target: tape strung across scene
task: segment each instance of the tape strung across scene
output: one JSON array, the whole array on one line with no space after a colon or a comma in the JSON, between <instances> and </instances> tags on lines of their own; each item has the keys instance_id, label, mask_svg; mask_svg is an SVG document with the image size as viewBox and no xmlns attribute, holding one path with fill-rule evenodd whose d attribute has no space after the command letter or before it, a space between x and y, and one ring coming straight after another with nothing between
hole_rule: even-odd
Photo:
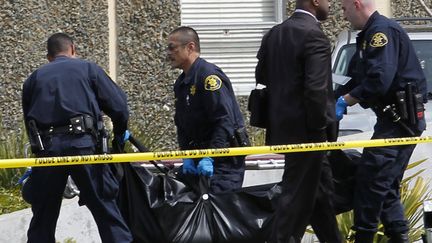
<instances>
[{"instance_id":1,"label":"tape strung across scene","mask_svg":"<svg viewBox=\"0 0 432 243\"><path fill-rule=\"evenodd\" d=\"M74 156L55 157L33 158L11 159L4 159L0 160L0 168L38 167L45 166L77 165L84 164L110 163L131 162L143 162L151 160L177 159L184 158L218 157L229 156L249 155L256 154L283 153L315 151L345 149L351 148L372 147L378 147L402 145L425 143L432 143L432 136L427 136L423 137L410 137L402 138L380 139L352 141L312 143L307 143L286 145L266 146L226 148L174 151L151 152L139 153L112 154L96 155Z\"/></svg>"}]
</instances>

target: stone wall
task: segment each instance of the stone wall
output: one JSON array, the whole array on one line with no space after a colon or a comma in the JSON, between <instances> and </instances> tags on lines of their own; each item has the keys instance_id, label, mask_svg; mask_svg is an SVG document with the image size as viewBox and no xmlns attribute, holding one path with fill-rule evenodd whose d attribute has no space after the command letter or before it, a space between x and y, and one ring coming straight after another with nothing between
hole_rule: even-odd
<instances>
[{"instance_id":1,"label":"stone wall","mask_svg":"<svg viewBox=\"0 0 432 243\"><path fill-rule=\"evenodd\" d=\"M391 10L393 14L393 17L430 17L421 4L416 0L411 1L405 0L392 0L391 3ZM425 4L431 8L432 8L432 0L424 0Z\"/></svg>"},{"instance_id":2,"label":"stone wall","mask_svg":"<svg viewBox=\"0 0 432 243\"><path fill-rule=\"evenodd\" d=\"M74 36L79 56L95 61L105 68L108 68L108 37L107 4L105 0L84 1L76 0L46 1L36 0L0 0L0 115L3 131L0 137L7 138L7 131L18 131L22 126L21 97L21 88L24 81L33 70L46 62L46 38L56 32L64 32Z\"/></svg>"},{"instance_id":3,"label":"stone wall","mask_svg":"<svg viewBox=\"0 0 432 243\"><path fill-rule=\"evenodd\" d=\"M333 42L336 38L339 32L344 29L348 29L350 26L348 22L344 20L343 15L340 4L340 1L336 0L334 1L329 1L331 5L330 7L330 11L328 19L322 23L322 27L324 31L328 36L329 37L331 42L333 43ZM295 0L288 0L287 3L287 16L290 16L295 9Z\"/></svg>"},{"instance_id":4,"label":"stone wall","mask_svg":"<svg viewBox=\"0 0 432 243\"><path fill-rule=\"evenodd\" d=\"M119 66L118 83L124 88L128 95L131 112L131 127L135 129L134 134L148 146L152 149L176 148L175 130L173 118L173 105L174 97L172 87L179 72L171 69L165 59L165 49L169 32L180 25L180 11L179 2L171 0L138 0L136 1L117 1L118 26Z\"/></svg>"},{"instance_id":5,"label":"stone wall","mask_svg":"<svg viewBox=\"0 0 432 243\"><path fill-rule=\"evenodd\" d=\"M7 131L17 131L22 127L21 96L21 86L26 77L36 68L46 62L45 41L50 34L62 31L74 36L80 56L96 62L108 70L108 33L107 0L84 1L72 0L53 1L19 0L0 0L0 113L3 127ZM132 131L152 149L176 149L175 128L173 124L173 100L172 85L179 72L170 69L164 60L167 34L180 23L179 1L167 0L125 0L117 1L118 55L118 76L116 81L128 94L131 113L131 126L136 130ZM348 22L343 20L339 1L331 1L331 14L328 20L323 23L323 28L333 42L340 29L350 28ZM394 0L391 5L395 17L404 16L427 16L426 12L416 1L404 0ZM238 97L245 117L249 115L246 110L247 97ZM287 0L287 16L294 10L295 1ZM4 130L0 137L0 141L8 136ZM426 0L427 5L432 6L432 0ZM250 129L253 134L260 131L256 129Z\"/></svg>"}]
</instances>

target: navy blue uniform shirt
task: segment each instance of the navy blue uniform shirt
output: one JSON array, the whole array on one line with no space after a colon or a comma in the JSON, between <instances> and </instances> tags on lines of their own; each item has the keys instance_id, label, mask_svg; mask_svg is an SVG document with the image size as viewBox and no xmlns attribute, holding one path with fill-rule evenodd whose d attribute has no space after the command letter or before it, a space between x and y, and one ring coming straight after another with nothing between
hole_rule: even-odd
<instances>
[{"instance_id":1,"label":"navy blue uniform shirt","mask_svg":"<svg viewBox=\"0 0 432 243\"><path fill-rule=\"evenodd\" d=\"M354 69L349 71L357 85L354 89L350 91L350 95L359 100L361 105L366 108L377 102L384 104L390 104L395 103L395 93L403 89L408 82L416 82L419 93L423 94L425 103L427 100L427 95L426 80L424 74L413 46L407 34L398 23L383 16L374 11L362 31L358 34L357 41L357 52L352 61L357 63L350 65Z\"/></svg>"},{"instance_id":2,"label":"navy blue uniform shirt","mask_svg":"<svg viewBox=\"0 0 432 243\"><path fill-rule=\"evenodd\" d=\"M51 126L55 127L69 125L69 119L78 115L82 115L86 114L91 116L95 119L99 119L101 115L101 110L112 119L114 127L114 134L122 134L127 128L127 123L129 115L126 95L108 76L101 67L94 63L76 58L72 58L64 56L57 56L54 61L44 65L30 75L23 85L22 102L24 117L26 123L30 120L35 120L40 129L45 129Z\"/></svg>"},{"instance_id":3,"label":"navy blue uniform shirt","mask_svg":"<svg viewBox=\"0 0 432 243\"><path fill-rule=\"evenodd\" d=\"M228 78L219 67L206 61L201 58L197 58L189 70L188 74L182 73L176 81L174 86L175 100L176 98L175 106L176 110L175 117L175 123L177 127L178 140L181 149L190 149L194 147L194 144L198 144L202 147L214 148L229 147L229 139L234 133L235 129L244 126L243 119L234 95L231 84Z\"/></svg>"}]
</instances>

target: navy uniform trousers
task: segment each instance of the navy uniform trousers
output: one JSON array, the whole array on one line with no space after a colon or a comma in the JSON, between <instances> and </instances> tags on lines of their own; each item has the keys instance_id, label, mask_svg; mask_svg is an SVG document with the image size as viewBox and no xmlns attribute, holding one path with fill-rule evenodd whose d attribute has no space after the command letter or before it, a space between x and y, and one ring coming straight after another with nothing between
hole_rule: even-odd
<instances>
[{"instance_id":1,"label":"navy uniform trousers","mask_svg":"<svg viewBox=\"0 0 432 243\"><path fill-rule=\"evenodd\" d=\"M406 145L402 146L397 146L365 148L362 155L362 159L356 171L356 186L354 200L355 227L358 231L375 233L380 219L383 224L387 235L408 232L409 228L408 223L404 216L404 208L400 201L400 183L414 149L416 145ZM407 137L406 132L397 124L385 119L378 119L372 139ZM421 136L421 132L414 130L417 136ZM419 121L424 123L424 120Z\"/></svg>"},{"instance_id":2,"label":"navy uniform trousers","mask_svg":"<svg viewBox=\"0 0 432 243\"><path fill-rule=\"evenodd\" d=\"M55 243L55 229L61 206L63 192L69 175L71 176L80 191L80 202L86 205L91 212L96 222L102 242L107 243L115 243L132 242L132 236L120 212L116 203L116 198L119 186L109 166L105 164L99 164L95 165L79 165L44 167L34 167L30 176L23 188L23 198L32 205L33 216L28 231L28 242L33 243ZM79 135L68 135L64 134L54 136L43 141L46 146L46 150L37 154L37 157L57 156L68 155L85 155L94 154L95 150L94 142L92 136L87 134Z\"/></svg>"}]
</instances>

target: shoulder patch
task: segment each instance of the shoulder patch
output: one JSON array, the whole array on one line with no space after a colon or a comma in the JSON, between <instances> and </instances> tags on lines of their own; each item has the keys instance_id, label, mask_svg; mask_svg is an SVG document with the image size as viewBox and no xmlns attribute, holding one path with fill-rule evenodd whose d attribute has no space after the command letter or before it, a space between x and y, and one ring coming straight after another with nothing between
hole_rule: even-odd
<instances>
[{"instance_id":1,"label":"shoulder patch","mask_svg":"<svg viewBox=\"0 0 432 243\"><path fill-rule=\"evenodd\" d=\"M387 37L384 33L380 32L378 32L374 34L371 40L370 45L372 47L381 47L385 46L388 42L388 38Z\"/></svg>"},{"instance_id":2,"label":"shoulder patch","mask_svg":"<svg viewBox=\"0 0 432 243\"><path fill-rule=\"evenodd\" d=\"M220 78L216 75L210 75L206 77L204 84L205 90L214 91L215 91L221 88L222 82Z\"/></svg>"}]
</instances>

